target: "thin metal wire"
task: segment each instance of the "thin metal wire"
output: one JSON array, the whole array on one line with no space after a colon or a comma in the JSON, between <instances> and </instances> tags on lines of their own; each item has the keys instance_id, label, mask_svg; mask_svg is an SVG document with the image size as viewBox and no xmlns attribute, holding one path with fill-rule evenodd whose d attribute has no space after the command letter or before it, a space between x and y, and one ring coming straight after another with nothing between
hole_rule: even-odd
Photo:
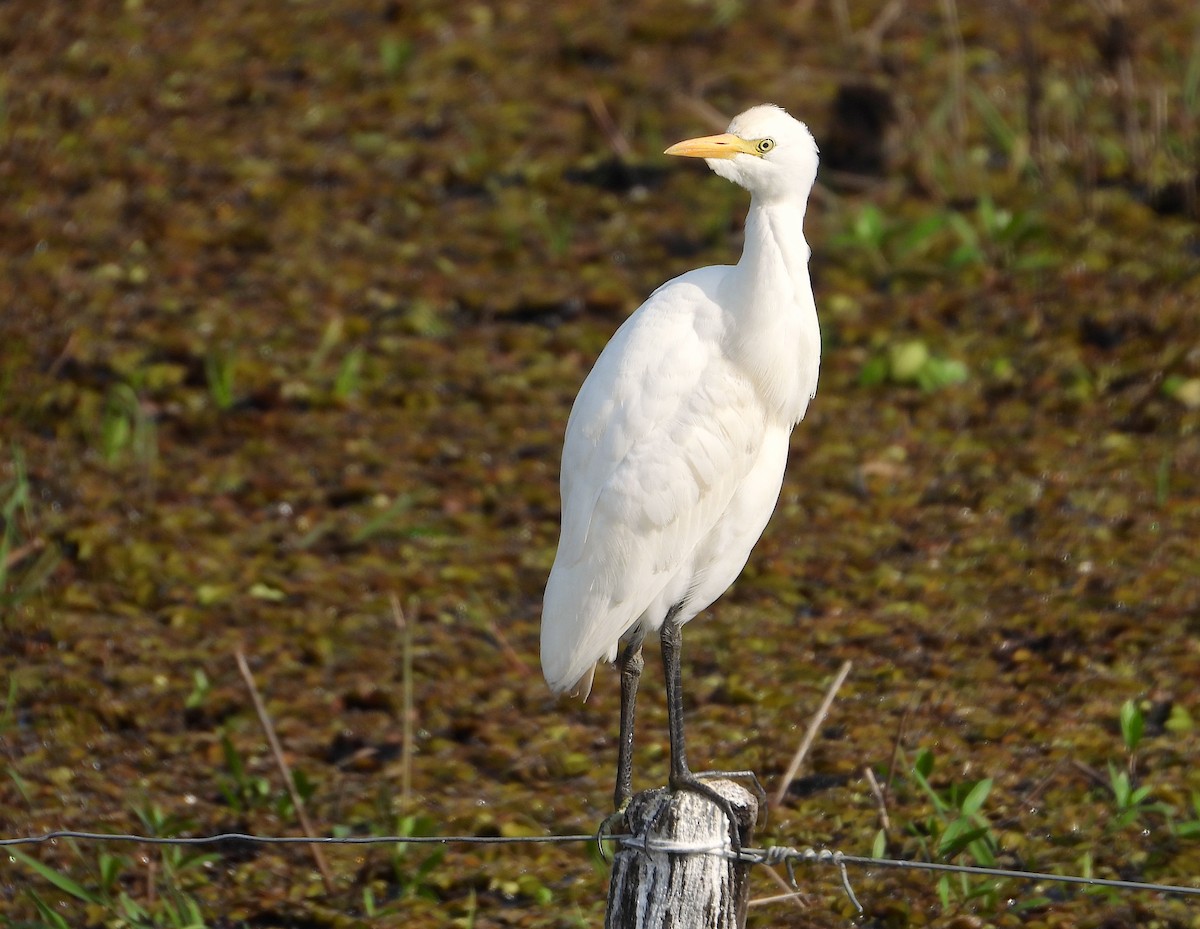
<instances>
[{"instance_id":1,"label":"thin metal wire","mask_svg":"<svg viewBox=\"0 0 1200 929\"><path fill-rule=\"evenodd\" d=\"M830 863L837 867L844 891L856 910L861 914L864 910L852 887L846 867L846 857L842 852L825 849L820 850L808 849L801 850L779 847L765 849L760 863L769 865L782 861L786 867L789 881L793 887L799 890L799 885L795 872L796 861Z\"/></svg>"},{"instance_id":2,"label":"thin metal wire","mask_svg":"<svg viewBox=\"0 0 1200 929\"><path fill-rule=\"evenodd\" d=\"M230 842L242 842L273 845L308 844L343 845L402 844L546 844L594 841L594 834L508 837L502 836L314 836L262 836L236 832L194 837L162 837L131 834L85 832L69 830L59 830L35 836L0 839L0 847L43 844L62 839L72 839L86 841L110 841L159 845L203 845Z\"/></svg>"},{"instance_id":3,"label":"thin metal wire","mask_svg":"<svg viewBox=\"0 0 1200 929\"><path fill-rule=\"evenodd\" d=\"M1200 896L1200 887L963 865L857 856L827 849L799 849L783 846L760 849L743 849L736 857L730 849L703 849L663 847L624 834L604 837L640 850L682 853L720 854L755 864L785 865L793 886L799 886L793 870L798 863L830 864L838 869L846 893L858 910L863 910L849 882L846 866L946 872L1044 882L1064 883L1179 895ZM191 837L165 837L130 834L57 830L35 836L0 838L0 848L37 845L63 840L190 846L238 842L272 845L312 844L343 845L427 844L440 845L560 844L596 841L595 833L515 837L464 835L440 836L265 836L233 832Z\"/></svg>"},{"instance_id":4,"label":"thin metal wire","mask_svg":"<svg viewBox=\"0 0 1200 929\"><path fill-rule=\"evenodd\" d=\"M992 876L1028 880L1078 884L1184 895L1200 896L1200 887L1111 879L1073 875L1063 875L1044 872L1035 872L978 866L967 866L893 859L879 859L861 856L841 855L842 862L864 866L966 873L978 876Z\"/></svg>"},{"instance_id":5,"label":"thin metal wire","mask_svg":"<svg viewBox=\"0 0 1200 929\"><path fill-rule=\"evenodd\" d=\"M798 862L831 864L838 868L844 890L853 905L862 914L863 908L855 894L846 869L847 863L862 866L955 873L1016 879L1028 881L1065 883L1182 895L1200 896L1200 887L1156 883L986 867L857 856L827 849L797 849L782 846L765 849L743 850L739 858L755 863L769 865L785 864L790 883L799 891L799 884L795 874L795 866Z\"/></svg>"}]
</instances>

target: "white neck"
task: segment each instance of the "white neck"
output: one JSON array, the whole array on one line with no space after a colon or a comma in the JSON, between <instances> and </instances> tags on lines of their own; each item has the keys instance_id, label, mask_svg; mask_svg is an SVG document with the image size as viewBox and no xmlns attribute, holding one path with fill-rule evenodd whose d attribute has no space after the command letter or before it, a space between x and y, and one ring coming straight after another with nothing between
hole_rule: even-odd
<instances>
[{"instance_id":1,"label":"white neck","mask_svg":"<svg viewBox=\"0 0 1200 929\"><path fill-rule=\"evenodd\" d=\"M807 282L807 268L810 250L803 234L803 224L807 204L805 200L762 203L752 199L745 224L745 245L738 267L759 276L785 272L790 276L802 276Z\"/></svg>"},{"instance_id":2,"label":"white neck","mask_svg":"<svg viewBox=\"0 0 1200 929\"><path fill-rule=\"evenodd\" d=\"M729 350L763 394L769 408L792 425L801 418L816 388L820 351L820 333L808 270L810 251L802 230L806 202L789 200L762 203L752 200L745 226L745 243L742 257L723 282L723 304L730 307L733 318L727 334Z\"/></svg>"}]
</instances>

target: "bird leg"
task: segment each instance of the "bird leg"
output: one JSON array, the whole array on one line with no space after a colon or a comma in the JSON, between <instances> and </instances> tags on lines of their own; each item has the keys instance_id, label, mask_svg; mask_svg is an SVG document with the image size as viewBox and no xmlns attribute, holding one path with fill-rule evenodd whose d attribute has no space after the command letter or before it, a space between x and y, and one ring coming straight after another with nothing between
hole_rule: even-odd
<instances>
[{"instance_id":1,"label":"bird leg","mask_svg":"<svg viewBox=\"0 0 1200 929\"><path fill-rule=\"evenodd\" d=\"M686 758L682 697L681 664L682 627L677 620L679 604L669 610L660 631L660 636L666 691L671 760L670 787L677 789L686 781L693 780Z\"/></svg>"},{"instance_id":2,"label":"bird leg","mask_svg":"<svg viewBox=\"0 0 1200 929\"><path fill-rule=\"evenodd\" d=\"M632 798L632 762L636 697L644 664L642 653L643 634L639 629L620 653L617 662L621 685L621 702L617 774L614 795L614 807L618 813L623 813Z\"/></svg>"},{"instance_id":3,"label":"bird leg","mask_svg":"<svg viewBox=\"0 0 1200 929\"><path fill-rule=\"evenodd\" d=\"M748 775L757 785L757 779L752 772L714 772L698 775L693 773L687 764L684 730L681 667L682 624L678 620L679 604L669 610L660 632L666 688L671 756L669 784L673 791L685 790L697 793L709 799L722 809L729 821L732 844L735 851L740 851L739 822L730 802L713 788L704 782L706 778L731 776L740 777Z\"/></svg>"},{"instance_id":4,"label":"bird leg","mask_svg":"<svg viewBox=\"0 0 1200 929\"><path fill-rule=\"evenodd\" d=\"M642 654L643 633L639 628L620 652L617 661L621 684L621 703L618 759L614 799L615 812L604 819L597 831L596 840L601 856L607 860L603 842L617 827L625 825L625 812L632 798L632 762L636 697L644 661Z\"/></svg>"}]
</instances>

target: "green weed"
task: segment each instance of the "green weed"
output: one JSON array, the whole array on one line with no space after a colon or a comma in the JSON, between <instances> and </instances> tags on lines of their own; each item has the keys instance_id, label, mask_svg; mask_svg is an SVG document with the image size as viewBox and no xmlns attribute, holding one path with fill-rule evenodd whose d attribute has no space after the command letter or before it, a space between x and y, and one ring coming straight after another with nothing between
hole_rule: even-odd
<instances>
[{"instance_id":1,"label":"green weed","mask_svg":"<svg viewBox=\"0 0 1200 929\"><path fill-rule=\"evenodd\" d=\"M218 790L231 809L240 814L271 807L273 790L267 777L250 775L247 771L244 760L227 733L221 732L220 741L225 768L218 776Z\"/></svg>"},{"instance_id":2,"label":"green weed","mask_svg":"<svg viewBox=\"0 0 1200 929\"><path fill-rule=\"evenodd\" d=\"M1177 837L1187 839L1200 839L1200 792L1193 792L1190 799L1194 818L1174 825L1173 830Z\"/></svg>"},{"instance_id":3,"label":"green weed","mask_svg":"<svg viewBox=\"0 0 1200 929\"><path fill-rule=\"evenodd\" d=\"M1107 767L1109 779L1108 786L1112 796L1114 806L1106 828L1107 833L1115 833L1134 825L1145 830L1147 820L1165 821L1171 835L1181 838L1200 837L1200 793L1193 793L1191 799L1193 808L1197 815L1196 819L1178 823L1174 821L1176 810L1170 804L1153 799L1151 785L1138 783L1136 768L1137 753L1141 745L1145 730L1144 715L1135 700L1126 700L1119 710L1118 722L1126 754L1126 762L1122 767L1109 760Z\"/></svg>"},{"instance_id":4,"label":"green weed","mask_svg":"<svg viewBox=\"0 0 1200 929\"><path fill-rule=\"evenodd\" d=\"M361 387L362 379L361 375L364 353L362 347L356 347L346 354L339 365L334 381L332 391L333 398L339 402L343 402L358 393Z\"/></svg>"},{"instance_id":5,"label":"green weed","mask_svg":"<svg viewBox=\"0 0 1200 929\"><path fill-rule=\"evenodd\" d=\"M388 36L381 39L379 45L379 58L381 69L388 78L396 78L404 71L406 66L413 56L416 47L410 39L400 39Z\"/></svg>"},{"instance_id":6,"label":"green weed","mask_svg":"<svg viewBox=\"0 0 1200 929\"><path fill-rule=\"evenodd\" d=\"M878 281L898 276L945 277L972 267L1031 271L1054 265L1059 259L1052 252L1034 247L1045 235L1045 226L1039 214L1031 210L1016 210L999 207L989 194L978 198L973 212L943 209L928 213L915 220L903 215L890 219L875 203L867 203L856 213L847 216L845 229L831 238L831 247L858 256Z\"/></svg>"},{"instance_id":7,"label":"green weed","mask_svg":"<svg viewBox=\"0 0 1200 929\"><path fill-rule=\"evenodd\" d=\"M240 815L262 810L270 810L283 819L295 814L294 804L288 791L284 789L275 790L266 776L252 775L247 770L242 756L226 732L221 732L220 742L226 770L218 774L218 790L230 808ZM294 785L303 803L307 802L315 792L315 785L302 770L293 769L292 774Z\"/></svg>"},{"instance_id":8,"label":"green weed","mask_svg":"<svg viewBox=\"0 0 1200 929\"><path fill-rule=\"evenodd\" d=\"M223 412L231 409L236 401L235 385L237 364L236 357L232 351L216 349L212 349L205 355L205 373L210 397L216 409Z\"/></svg>"},{"instance_id":9,"label":"green weed","mask_svg":"<svg viewBox=\"0 0 1200 929\"><path fill-rule=\"evenodd\" d=\"M1119 726L1125 746L1130 758L1130 768L1133 764L1133 759L1144 735L1144 717L1135 701L1127 699L1120 709L1119 714Z\"/></svg>"},{"instance_id":10,"label":"green weed","mask_svg":"<svg viewBox=\"0 0 1200 929\"><path fill-rule=\"evenodd\" d=\"M1174 810L1167 804L1153 801L1150 796L1151 789L1149 785L1134 786L1134 781L1129 772L1109 762L1108 767L1110 786L1115 803L1115 810L1106 829L1110 832L1115 832L1140 821L1150 814L1157 814L1168 817Z\"/></svg>"},{"instance_id":11,"label":"green weed","mask_svg":"<svg viewBox=\"0 0 1200 929\"><path fill-rule=\"evenodd\" d=\"M391 856L393 874L402 896L409 895L425 896L434 899L438 898L435 890L429 882L429 878L444 858L445 850L437 845L431 851L427 845L410 845L401 841L392 847ZM415 837L437 835L437 824L431 817L412 814L398 817L394 834L403 837Z\"/></svg>"},{"instance_id":12,"label":"green weed","mask_svg":"<svg viewBox=\"0 0 1200 929\"><path fill-rule=\"evenodd\" d=\"M931 353L925 341L914 339L890 344L885 351L869 360L860 372L859 383L864 386L874 386L887 382L896 384L917 386L924 391L931 392L965 382L968 378L967 366L960 361Z\"/></svg>"},{"instance_id":13,"label":"green weed","mask_svg":"<svg viewBox=\"0 0 1200 929\"><path fill-rule=\"evenodd\" d=\"M1163 395L1175 400L1190 409L1200 409L1200 378L1186 378L1177 374L1171 374L1164 378L1161 388Z\"/></svg>"},{"instance_id":14,"label":"green weed","mask_svg":"<svg viewBox=\"0 0 1200 929\"><path fill-rule=\"evenodd\" d=\"M855 214L849 216L847 228L831 238L831 247L861 255L876 278L882 279L901 273L923 272L932 274L936 269L936 262L924 262L937 245L939 236L947 226L946 213L931 213L914 222L903 219L888 219L880 208L873 203L867 203Z\"/></svg>"},{"instance_id":15,"label":"green weed","mask_svg":"<svg viewBox=\"0 0 1200 929\"><path fill-rule=\"evenodd\" d=\"M56 891L62 903L79 905L87 912L90 925L97 911L105 915L103 924L118 929L205 929L207 924L198 901L189 894L188 885L207 881L203 868L219 858L216 854L191 852L180 846L158 845L156 864L147 875L134 873L134 863L130 856L100 852L93 863L87 861L73 842L68 845L81 863L82 877L51 866L17 849L9 849L7 853L12 860L25 868ZM63 908L45 897L36 888L30 887L25 891L40 919L41 923L3 923L11 929L65 929L72 925L63 914ZM191 824L164 815L156 805L135 812L147 833L156 836L170 836L191 828ZM146 888L143 898L137 899L125 888L138 884Z\"/></svg>"},{"instance_id":16,"label":"green weed","mask_svg":"<svg viewBox=\"0 0 1200 929\"><path fill-rule=\"evenodd\" d=\"M365 353L361 345L348 349L338 364L328 395L336 402L343 403L359 392L362 386L362 369ZM345 340L345 320L340 316L334 316L326 326L319 343L310 356L307 365L307 377L310 382L316 382L323 377L323 371L334 352Z\"/></svg>"},{"instance_id":17,"label":"green weed","mask_svg":"<svg viewBox=\"0 0 1200 929\"><path fill-rule=\"evenodd\" d=\"M389 868L391 880L388 884L388 903L384 906L376 897L376 890L371 886L364 887L362 899L364 914L371 918L403 911L403 899L415 896L432 900L440 899L439 889L432 879L444 859L445 849L440 846L414 845L401 841L389 846ZM437 824L431 817L416 815L401 815L389 820L380 820L390 825L370 827L373 836L395 836L403 838L413 838L437 834ZM351 831L347 827L335 828L335 834L346 835ZM380 802L387 802L381 795Z\"/></svg>"},{"instance_id":18,"label":"green weed","mask_svg":"<svg viewBox=\"0 0 1200 929\"><path fill-rule=\"evenodd\" d=\"M1058 263L1058 257L1048 252L1027 250L1025 246L1043 236L1045 228L1039 217L1029 211L1014 211L998 207L989 195L984 195L978 199L973 217L957 211L948 214L947 221L949 227L959 239L959 244L945 261L949 269L957 269L969 265L1030 270L1052 266Z\"/></svg>"},{"instance_id":19,"label":"green weed","mask_svg":"<svg viewBox=\"0 0 1200 929\"><path fill-rule=\"evenodd\" d=\"M531 204L532 208L530 214L533 226L541 236L549 255L555 259L560 259L566 256L570 248L575 232L574 225L569 217L554 210L544 197L536 197Z\"/></svg>"},{"instance_id":20,"label":"green weed","mask_svg":"<svg viewBox=\"0 0 1200 929\"><path fill-rule=\"evenodd\" d=\"M121 462L128 452L136 461L148 470L157 458L157 435L155 421L145 410L134 388L126 383L119 383L112 386L106 395L101 416L100 435L102 457L107 465L113 466Z\"/></svg>"},{"instance_id":21,"label":"green weed","mask_svg":"<svg viewBox=\"0 0 1200 929\"><path fill-rule=\"evenodd\" d=\"M323 331L321 339L309 358L307 364L307 372L310 379L315 377L324 366L330 355L337 346L341 344L345 336L345 322L342 316L336 315L329 320Z\"/></svg>"},{"instance_id":22,"label":"green weed","mask_svg":"<svg viewBox=\"0 0 1200 929\"><path fill-rule=\"evenodd\" d=\"M193 673L193 689L186 699L185 708L190 710L199 708L206 702L212 688L211 683L203 669L196 669Z\"/></svg>"},{"instance_id":23,"label":"green weed","mask_svg":"<svg viewBox=\"0 0 1200 929\"><path fill-rule=\"evenodd\" d=\"M152 925L170 927L174 929L202 929L206 926L199 903L187 893L187 885L193 881L206 882L205 868L220 860L220 856L212 852L197 852L188 847L177 845L158 845L159 869L158 892L155 898L156 906L152 909L143 909L143 913L155 920ZM170 837L195 828L192 823L174 816L166 815L156 804L136 811L148 835Z\"/></svg>"},{"instance_id":24,"label":"green weed","mask_svg":"<svg viewBox=\"0 0 1200 929\"><path fill-rule=\"evenodd\" d=\"M56 545L46 544L29 530L33 523L32 497L25 467L24 457L19 447L14 446L12 452L12 478L0 484L0 617L9 609L20 605L42 587L58 565L61 555Z\"/></svg>"},{"instance_id":25,"label":"green weed","mask_svg":"<svg viewBox=\"0 0 1200 929\"><path fill-rule=\"evenodd\" d=\"M6 773L16 788L27 807L32 808L33 804L32 796L29 787L27 783L12 766L8 766Z\"/></svg>"},{"instance_id":26,"label":"green weed","mask_svg":"<svg viewBox=\"0 0 1200 929\"><path fill-rule=\"evenodd\" d=\"M409 536L414 531L407 522L398 519L413 507L413 496L406 494L400 494L387 506L354 531L350 538L350 544L358 546L380 536L395 535Z\"/></svg>"},{"instance_id":27,"label":"green weed","mask_svg":"<svg viewBox=\"0 0 1200 929\"><path fill-rule=\"evenodd\" d=\"M999 845L990 823L981 811L994 783L991 778L953 783L940 792L928 781L934 766L933 754L927 749L922 749L910 769L912 780L931 802L934 813L912 831L930 858L950 859L963 855L972 864L984 867L995 867ZM949 907L953 901L981 900L990 908L995 907L1001 882L997 879L976 879L964 874L947 875L939 880L938 893L944 907Z\"/></svg>"}]
</instances>

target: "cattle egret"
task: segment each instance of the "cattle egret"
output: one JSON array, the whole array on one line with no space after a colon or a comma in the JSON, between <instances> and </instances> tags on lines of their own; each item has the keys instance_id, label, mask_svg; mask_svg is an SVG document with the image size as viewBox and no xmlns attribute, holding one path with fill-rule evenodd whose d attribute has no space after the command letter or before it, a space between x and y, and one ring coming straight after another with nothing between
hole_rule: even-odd
<instances>
[{"instance_id":1,"label":"cattle egret","mask_svg":"<svg viewBox=\"0 0 1200 929\"><path fill-rule=\"evenodd\" d=\"M737 115L724 134L686 140L668 148L664 154L704 158L712 171L751 192L742 257L736 265L695 269L659 287L618 329L583 384L568 419L561 465L561 536L544 597L540 654L545 678L553 691L589 693L596 663L615 660L621 679L619 754L614 800L619 813L631 800L634 713L645 635L659 630L665 674L671 756L669 786L710 796L729 813L729 806L688 767L685 750L680 663L681 627L712 603L736 580L778 501L792 428L803 416L819 381L820 333L808 270L810 251L801 229L818 165L818 147L806 126L775 105L760 105Z\"/></svg>"}]
</instances>

